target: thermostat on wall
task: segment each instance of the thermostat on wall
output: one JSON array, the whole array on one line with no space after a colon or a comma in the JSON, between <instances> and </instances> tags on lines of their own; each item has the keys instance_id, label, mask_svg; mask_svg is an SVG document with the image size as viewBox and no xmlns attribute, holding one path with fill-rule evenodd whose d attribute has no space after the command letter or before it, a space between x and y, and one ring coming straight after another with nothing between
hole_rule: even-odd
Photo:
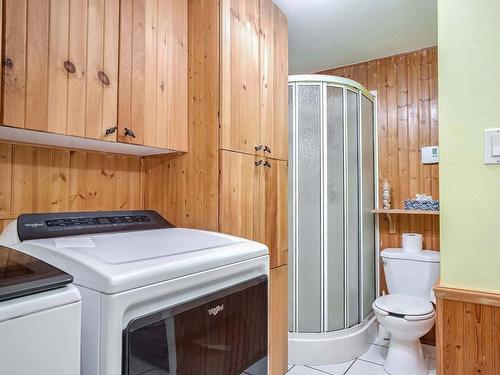
<instances>
[{"instance_id":1,"label":"thermostat on wall","mask_svg":"<svg viewBox=\"0 0 500 375\"><path fill-rule=\"evenodd\" d=\"M422 147L421 155L422 157L422 163L425 164L431 164L438 163L439 161L439 146L431 146L427 147Z\"/></svg>"}]
</instances>

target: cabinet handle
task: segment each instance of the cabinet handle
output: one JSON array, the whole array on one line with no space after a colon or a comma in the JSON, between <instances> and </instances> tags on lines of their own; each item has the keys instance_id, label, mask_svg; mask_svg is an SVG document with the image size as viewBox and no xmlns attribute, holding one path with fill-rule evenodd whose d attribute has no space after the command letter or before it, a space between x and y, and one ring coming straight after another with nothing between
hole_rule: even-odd
<instances>
[{"instance_id":1,"label":"cabinet handle","mask_svg":"<svg viewBox=\"0 0 500 375\"><path fill-rule=\"evenodd\" d=\"M264 152L269 152L267 153L271 154L271 150L268 146L264 146Z\"/></svg>"},{"instance_id":2,"label":"cabinet handle","mask_svg":"<svg viewBox=\"0 0 500 375\"><path fill-rule=\"evenodd\" d=\"M257 160L259 161L255 161L255 166L259 166L264 162L261 160Z\"/></svg>"},{"instance_id":3,"label":"cabinet handle","mask_svg":"<svg viewBox=\"0 0 500 375\"><path fill-rule=\"evenodd\" d=\"M99 71L97 74L99 79L103 85L108 86L110 85L110 81L108 77L103 71Z\"/></svg>"},{"instance_id":4,"label":"cabinet handle","mask_svg":"<svg viewBox=\"0 0 500 375\"><path fill-rule=\"evenodd\" d=\"M118 129L116 125L115 127L112 127L105 130L105 135L109 135L115 133L116 130Z\"/></svg>"},{"instance_id":5,"label":"cabinet handle","mask_svg":"<svg viewBox=\"0 0 500 375\"><path fill-rule=\"evenodd\" d=\"M5 67L12 68L13 64L13 63L12 59L8 58L6 58L3 62L3 64Z\"/></svg>"},{"instance_id":6,"label":"cabinet handle","mask_svg":"<svg viewBox=\"0 0 500 375\"><path fill-rule=\"evenodd\" d=\"M72 62L68 61L65 61L63 64L66 71L71 74L76 72L76 70L75 66Z\"/></svg>"},{"instance_id":7,"label":"cabinet handle","mask_svg":"<svg viewBox=\"0 0 500 375\"><path fill-rule=\"evenodd\" d=\"M254 147L255 149L255 151L259 151L263 149L261 148L265 147L262 145L258 145Z\"/></svg>"},{"instance_id":8,"label":"cabinet handle","mask_svg":"<svg viewBox=\"0 0 500 375\"><path fill-rule=\"evenodd\" d=\"M270 168L272 167L270 163L266 160L264 163L264 166Z\"/></svg>"},{"instance_id":9,"label":"cabinet handle","mask_svg":"<svg viewBox=\"0 0 500 375\"><path fill-rule=\"evenodd\" d=\"M125 136L129 136L133 138L137 138L136 137L134 133L131 129L127 128L124 128L124 132Z\"/></svg>"}]
</instances>

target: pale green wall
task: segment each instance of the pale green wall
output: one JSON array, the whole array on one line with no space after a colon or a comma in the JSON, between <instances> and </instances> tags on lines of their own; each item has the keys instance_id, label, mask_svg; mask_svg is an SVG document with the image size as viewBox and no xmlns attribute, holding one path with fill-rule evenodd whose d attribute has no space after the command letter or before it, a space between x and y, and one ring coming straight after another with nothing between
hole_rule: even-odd
<instances>
[{"instance_id":1,"label":"pale green wall","mask_svg":"<svg viewBox=\"0 0 500 375\"><path fill-rule=\"evenodd\" d=\"M440 153L441 243L441 283L447 286L500 292L500 166L483 165L484 145L484 128L500 128L500 0L438 0L438 21Z\"/></svg>"}]
</instances>

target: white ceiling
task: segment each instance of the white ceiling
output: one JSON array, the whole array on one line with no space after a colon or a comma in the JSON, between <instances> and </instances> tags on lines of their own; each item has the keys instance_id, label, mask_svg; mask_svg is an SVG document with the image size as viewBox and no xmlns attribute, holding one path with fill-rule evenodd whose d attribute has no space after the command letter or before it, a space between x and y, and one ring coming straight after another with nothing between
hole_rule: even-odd
<instances>
[{"instance_id":1,"label":"white ceiling","mask_svg":"<svg viewBox=\"0 0 500 375\"><path fill-rule=\"evenodd\" d=\"M437 0L273 0L288 15L289 32L290 74L318 72L329 68L343 66L431 46L437 45Z\"/></svg>"}]
</instances>

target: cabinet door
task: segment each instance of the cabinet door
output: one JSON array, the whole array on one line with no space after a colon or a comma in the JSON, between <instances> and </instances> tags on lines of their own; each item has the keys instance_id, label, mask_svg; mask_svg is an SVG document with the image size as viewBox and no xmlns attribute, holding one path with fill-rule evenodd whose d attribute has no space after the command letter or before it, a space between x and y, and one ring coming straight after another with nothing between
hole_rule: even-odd
<instances>
[{"instance_id":1,"label":"cabinet door","mask_svg":"<svg viewBox=\"0 0 500 375\"><path fill-rule=\"evenodd\" d=\"M288 166L286 161L269 159L265 159L260 169L261 173L260 186L260 213L259 224L260 242L264 243L268 246L270 254L270 268L278 267L287 264L288 252L288 241L287 237L288 225L288 198L287 194L288 190Z\"/></svg>"},{"instance_id":2,"label":"cabinet door","mask_svg":"<svg viewBox=\"0 0 500 375\"><path fill-rule=\"evenodd\" d=\"M261 0L261 40L260 44L261 64L261 81L260 142L266 146L270 157L283 160L288 160L288 47L288 27L286 15L270 0Z\"/></svg>"},{"instance_id":3,"label":"cabinet door","mask_svg":"<svg viewBox=\"0 0 500 375\"><path fill-rule=\"evenodd\" d=\"M250 155L228 151L221 151L220 156L221 160L220 167L219 228L221 232L254 240L259 240L259 175L261 168L255 165L261 158Z\"/></svg>"},{"instance_id":4,"label":"cabinet door","mask_svg":"<svg viewBox=\"0 0 500 375\"><path fill-rule=\"evenodd\" d=\"M288 352L288 320L287 316L288 306L288 289L287 285L288 281L288 265L270 270L269 320L269 375L282 375L287 372Z\"/></svg>"},{"instance_id":5,"label":"cabinet door","mask_svg":"<svg viewBox=\"0 0 500 375\"><path fill-rule=\"evenodd\" d=\"M260 106L260 64L259 41L260 23L259 19L260 7L259 0L222 0L221 7L222 16L221 75L221 149L250 153L255 153L255 147L260 144L259 136Z\"/></svg>"},{"instance_id":6,"label":"cabinet door","mask_svg":"<svg viewBox=\"0 0 500 375\"><path fill-rule=\"evenodd\" d=\"M182 151L187 151L187 104L188 96L187 91L188 79L187 66L188 62L187 39L188 30L187 26L188 8L187 0L122 0L120 11L120 66L118 116L118 141Z\"/></svg>"},{"instance_id":7,"label":"cabinet door","mask_svg":"<svg viewBox=\"0 0 500 375\"><path fill-rule=\"evenodd\" d=\"M116 140L116 133L106 133L106 129L116 127L118 67L119 0L4 0L5 21L4 34L3 74L4 78L3 95L3 124L16 127L105 140Z\"/></svg>"}]
</instances>

